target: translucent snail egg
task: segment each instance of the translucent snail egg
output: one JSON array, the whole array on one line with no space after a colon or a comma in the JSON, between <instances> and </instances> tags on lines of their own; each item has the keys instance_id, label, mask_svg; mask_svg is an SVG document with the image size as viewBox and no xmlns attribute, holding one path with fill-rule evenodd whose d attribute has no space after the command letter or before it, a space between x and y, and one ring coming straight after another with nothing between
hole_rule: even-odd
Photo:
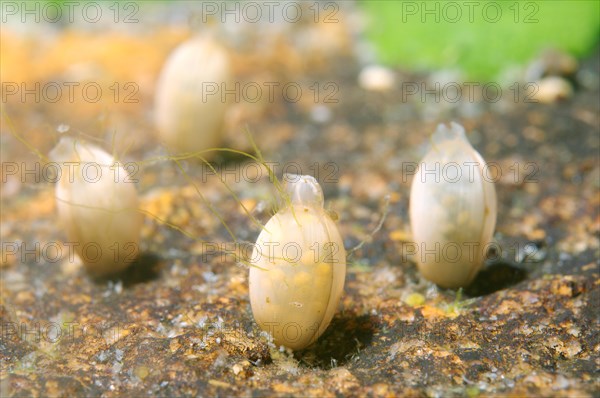
<instances>
[{"instance_id":1,"label":"translucent snail egg","mask_svg":"<svg viewBox=\"0 0 600 398\"><path fill-rule=\"evenodd\" d=\"M275 343L296 350L306 347L317 340L331 322L343 291L346 271L346 255L341 237L335 224L323 207L323 193L316 179L312 177L286 174L286 191L291 202L275 214L267 223L257 239L252 255L249 279L251 308L256 321L262 329L272 334Z\"/></svg>"},{"instance_id":2,"label":"translucent snail egg","mask_svg":"<svg viewBox=\"0 0 600 398\"><path fill-rule=\"evenodd\" d=\"M142 216L138 211L138 198L135 186L126 170L110 155L99 147L64 136L50 153L51 160L58 163L61 173L56 186L56 200L59 218L70 244L81 259L89 273L95 276L101 276L117 272L123 269L138 256Z\"/></svg>"},{"instance_id":3,"label":"translucent snail egg","mask_svg":"<svg viewBox=\"0 0 600 398\"><path fill-rule=\"evenodd\" d=\"M197 37L184 42L175 49L166 62L158 80L155 97L155 122L161 139L171 151L184 152L199 151L213 147L219 143L227 107L225 90L232 89L231 80L230 63L227 53L218 43L207 37Z\"/></svg>"},{"instance_id":4,"label":"translucent snail egg","mask_svg":"<svg viewBox=\"0 0 600 398\"><path fill-rule=\"evenodd\" d=\"M443 287L452 288L467 286L473 279L483 264L487 245L491 241L496 221L497 208L494 184L485 171L486 164L480 155L470 144L461 125L452 122L449 128L441 123L433 135L431 148L419 165L413 180L410 195L410 218L413 237L416 247L416 259L419 270L425 278Z\"/></svg>"}]
</instances>

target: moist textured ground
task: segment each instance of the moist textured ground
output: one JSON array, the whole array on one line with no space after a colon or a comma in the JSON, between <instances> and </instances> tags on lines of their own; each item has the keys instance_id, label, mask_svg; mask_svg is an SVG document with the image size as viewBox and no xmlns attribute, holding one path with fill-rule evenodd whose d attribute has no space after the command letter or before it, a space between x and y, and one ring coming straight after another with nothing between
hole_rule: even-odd
<instances>
[{"instance_id":1,"label":"moist textured ground","mask_svg":"<svg viewBox=\"0 0 600 398\"><path fill-rule=\"evenodd\" d=\"M599 394L600 359L599 312L600 99L598 54L581 63L573 76L574 94L559 102L532 103L506 89L499 101L436 102L434 97L406 96L400 82L431 82L432 76L396 72L397 82L386 92L367 91L356 82L364 60L344 13L338 24L298 24L284 29L258 28L230 43L236 76L242 82L297 82L304 90L299 102L286 101L282 96L232 104L223 145L252 152L245 130L249 130L266 160L275 162L275 173L298 170L316 176L323 184L328 208L337 213L339 228L348 249L367 241L350 259L344 297L330 326L314 346L292 354L273 347L254 323L248 298L248 270L231 256L215 253L203 241L234 249L233 239L200 197L195 187L211 202L240 242L255 240L259 231L223 184L199 162L184 162L185 176L171 160L147 161L165 153L155 137L152 121L153 87L163 61L174 45L190 36L190 29L157 26L151 31L103 33L62 29L34 44L24 34L2 28L2 82L99 81L111 97L96 103L63 98L56 103L15 98L3 101L2 160L32 167L39 159L10 132L18 133L42 153L47 153L57 140L57 126L68 125L70 134L100 137L109 148L114 132L115 144L125 160L139 162L138 183L143 209L156 217L147 216L142 233L142 257L125 272L105 280L92 280L81 265L53 252L65 237L56 217L53 185L33 173L24 180L10 176L2 183L1 345L1 396L193 396L197 395L358 396L522 396L591 396ZM487 161L498 165L503 174L496 183L499 208L495 237L499 250L471 286L461 292L439 289L421 278L407 250L411 237L407 212L411 176L405 172L407 164L420 161L436 123L456 120L465 125L472 143ZM269 220L270 199L276 194L267 176L247 177L256 170L242 155L218 154L211 160L232 171L225 179L244 205L262 222ZM136 82L138 103L115 101L108 86ZM16 243L32 252L8 255L6 243ZM384 212L388 214L381 229L371 236ZM319 83L319 99L310 89ZM324 101L331 92L336 103ZM257 52L257 37L265 41Z\"/></svg>"}]
</instances>

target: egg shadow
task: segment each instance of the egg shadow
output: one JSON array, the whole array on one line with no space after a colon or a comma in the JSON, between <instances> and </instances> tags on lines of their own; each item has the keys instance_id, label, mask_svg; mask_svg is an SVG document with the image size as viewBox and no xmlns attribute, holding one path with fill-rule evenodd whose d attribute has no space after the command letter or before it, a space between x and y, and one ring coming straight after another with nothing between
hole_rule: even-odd
<instances>
[{"instance_id":1,"label":"egg shadow","mask_svg":"<svg viewBox=\"0 0 600 398\"><path fill-rule=\"evenodd\" d=\"M372 315L359 315L346 313L335 317L323 335L318 339L316 343L305 349L294 353L296 359L310 366L325 369L329 369L338 366L342 366L351 360L353 356L359 353L361 349L370 344L377 329L377 320Z\"/></svg>"},{"instance_id":2,"label":"egg shadow","mask_svg":"<svg viewBox=\"0 0 600 398\"><path fill-rule=\"evenodd\" d=\"M519 266L507 262L499 261L489 265L479 272L475 279L464 291L467 296L474 297L484 296L509 287L523 281L527 276L527 271Z\"/></svg>"},{"instance_id":3,"label":"egg shadow","mask_svg":"<svg viewBox=\"0 0 600 398\"><path fill-rule=\"evenodd\" d=\"M138 284L150 282L158 278L163 267L163 261L157 254L149 252L144 252L139 255L137 259L132 262L127 268L117 273L108 276L96 278L95 281L99 283L104 283L110 281L120 281L123 283L123 287L127 288Z\"/></svg>"}]
</instances>

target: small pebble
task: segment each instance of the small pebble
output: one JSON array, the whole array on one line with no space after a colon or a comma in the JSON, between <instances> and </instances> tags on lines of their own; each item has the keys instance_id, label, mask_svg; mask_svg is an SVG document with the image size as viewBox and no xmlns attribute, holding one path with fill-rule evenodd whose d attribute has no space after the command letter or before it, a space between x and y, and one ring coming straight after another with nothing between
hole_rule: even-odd
<instances>
[{"instance_id":1,"label":"small pebble","mask_svg":"<svg viewBox=\"0 0 600 398\"><path fill-rule=\"evenodd\" d=\"M326 123L330 121L332 117L332 113L329 107L322 105L317 105L312 107L310 116L312 121L316 123L322 124Z\"/></svg>"},{"instance_id":2,"label":"small pebble","mask_svg":"<svg viewBox=\"0 0 600 398\"><path fill-rule=\"evenodd\" d=\"M382 66L376 65L371 65L362 69L358 78L359 85L364 89L370 91L387 91L391 89L395 83L395 76L392 70Z\"/></svg>"},{"instance_id":3,"label":"small pebble","mask_svg":"<svg viewBox=\"0 0 600 398\"><path fill-rule=\"evenodd\" d=\"M539 79L544 76L565 76L573 74L578 69L578 62L574 57L564 52L553 50L547 50L536 60L530 64L526 71L526 81L534 81Z\"/></svg>"},{"instance_id":4,"label":"small pebble","mask_svg":"<svg viewBox=\"0 0 600 398\"><path fill-rule=\"evenodd\" d=\"M560 77L551 76L542 79L537 82L537 90L533 95L534 99L542 103L553 103L559 100L569 99L573 94L573 90L571 84L566 80Z\"/></svg>"}]
</instances>

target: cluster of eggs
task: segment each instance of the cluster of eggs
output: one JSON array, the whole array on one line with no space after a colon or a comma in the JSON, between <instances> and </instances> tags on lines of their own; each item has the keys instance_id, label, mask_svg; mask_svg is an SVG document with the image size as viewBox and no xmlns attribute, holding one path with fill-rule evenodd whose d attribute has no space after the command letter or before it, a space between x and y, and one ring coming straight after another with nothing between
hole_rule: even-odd
<instances>
[{"instance_id":1,"label":"cluster of eggs","mask_svg":"<svg viewBox=\"0 0 600 398\"><path fill-rule=\"evenodd\" d=\"M143 214L138 209L138 198L134 183L127 171L117 161L114 157L98 146L64 136L49 154L49 158L65 168L56 186L56 197L59 216L69 241L75 243L74 248L89 273L94 276L105 276L121 271L137 258L139 251L139 240ZM218 144L227 107L220 94L207 95L207 87L221 87L231 81L230 63L227 53L217 42L206 37L196 37L183 43L170 55L158 79L154 111L156 127L161 141L170 152L196 152L208 149ZM74 165L75 170L67 169Z\"/></svg>"},{"instance_id":2,"label":"cluster of eggs","mask_svg":"<svg viewBox=\"0 0 600 398\"><path fill-rule=\"evenodd\" d=\"M271 334L275 343L294 349L301 349L313 343L324 331L332 320L343 291L346 271L346 254L339 231L325 209L322 190L315 178L309 176L285 175L284 205L267 223L256 240L248 278L251 307L258 326ZM494 185L483 177L484 161L467 140L463 127L453 122L449 128L441 124L432 137L432 147L422 161L412 183L410 201L410 217L413 237L418 249L428 245L463 244L477 241L483 247L491 240L496 220L496 201ZM97 182L79 178L61 179L56 188L58 213L70 241L80 243L76 247L83 248L92 243L99 247L101 255L88 262L84 252L77 252L92 275L107 275L124 269L137 255L142 218L138 208L137 192L126 171L104 150L92 144L63 138L51 153L51 158L64 164L71 162L82 168L91 162L109 170ZM155 109L157 129L164 143L174 151L201 151L217 144L227 106L220 96L207 97L203 92L203 83L226 83L232 80L227 53L214 42L206 39L192 39L176 49L167 61L158 82ZM416 262L423 276L443 287L463 287L471 282L485 259L481 249L476 256L460 251L454 261L418 253ZM451 180L438 178L427 171L450 163L457 164L463 177Z\"/></svg>"}]
</instances>

